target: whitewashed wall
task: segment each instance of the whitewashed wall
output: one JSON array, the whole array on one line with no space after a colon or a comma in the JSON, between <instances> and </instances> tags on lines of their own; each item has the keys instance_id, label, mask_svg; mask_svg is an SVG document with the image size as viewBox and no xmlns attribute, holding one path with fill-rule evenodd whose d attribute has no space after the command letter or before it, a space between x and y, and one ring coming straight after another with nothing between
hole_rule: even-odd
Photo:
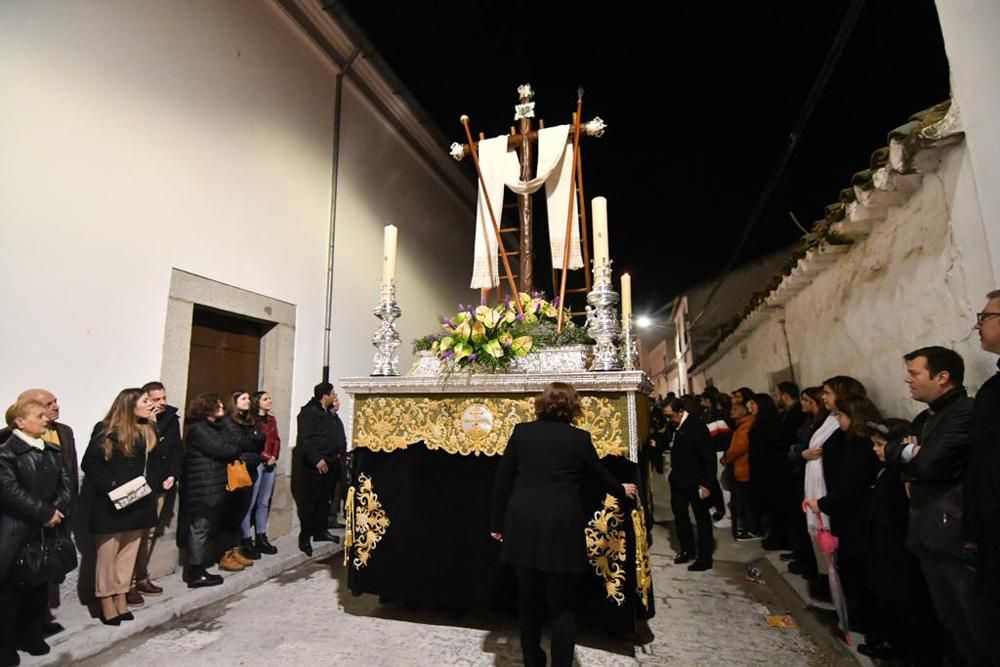
<instances>
[{"instance_id":1,"label":"whitewashed wall","mask_svg":"<svg viewBox=\"0 0 1000 667\"><path fill-rule=\"evenodd\" d=\"M907 398L902 355L918 347L936 344L955 348L967 361L967 383L973 391L994 369L994 359L982 352L971 326L987 291L995 288L967 150L963 144L949 151L936 173L924 175L922 188L902 207L893 209L886 221L876 226L871 236L856 246L743 342L700 371L724 391L744 385L767 391L768 374L787 367L789 359L779 319L784 317L797 380L803 386L817 384L834 374L850 374L865 383L874 399L890 415L911 416L921 407Z\"/></svg>"},{"instance_id":2,"label":"whitewashed wall","mask_svg":"<svg viewBox=\"0 0 1000 667\"><path fill-rule=\"evenodd\" d=\"M0 319L0 403L7 404L25 386L49 386L61 399L64 421L85 432L101 417L118 390L159 376L170 275L174 267L297 305L293 408L305 402L320 377L332 166L333 90L335 71L273 3L234 0L150 2L81 0L61 3L3 2L0 13L0 294L7 315ZM405 337L434 323L430 311L468 295L468 257L452 265L440 259L471 250L471 234L454 230L472 218L417 157L404 148L388 125L348 91L345 97L333 340L334 375L368 372L374 284L378 277L382 225L390 218L400 225L400 275ZM433 257L418 259L432 247Z\"/></svg>"}]
</instances>

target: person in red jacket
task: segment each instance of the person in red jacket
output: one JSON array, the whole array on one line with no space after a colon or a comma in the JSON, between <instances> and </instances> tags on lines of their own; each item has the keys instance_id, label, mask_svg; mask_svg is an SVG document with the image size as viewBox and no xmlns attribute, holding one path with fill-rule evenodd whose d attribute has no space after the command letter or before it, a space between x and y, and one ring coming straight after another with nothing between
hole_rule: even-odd
<instances>
[{"instance_id":1,"label":"person in red jacket","mask_svg":"<svg viewBox=\"0 0 1000 667\"><path fill-rule=\"evenodd\" d=\"M738 403L732 405L730 415L736 426L732 434L729 447L722 458L722 463L732 466L733 475L732 488L732 529L734 538L738 541L745 541L759 538L755 515L751 506L750 486L749 433L757 417L749 413L745 405Z\"/></svg>"},{"instance_id":2,"label":"person in red jacket","mask_svg":"<svg viewBox=\"0 0 1000 667\"><path fill-rule=\"evenodd\" d=\"M276 476L276 464L280 451L281 442L275 417L270 413L272 406L272 398L267 391L257 391L251 397L251 412L257 416L260 429L266 437L266 442L260 457L257 479L254 485L251 504L243 520L242 527L244 539L249 539L251 531L251 521L255 532L255 548L259 553L271 555L276 554L278 549L269 542L267 534L267 524L272 494Z\"/></svg>"}]
</instances>

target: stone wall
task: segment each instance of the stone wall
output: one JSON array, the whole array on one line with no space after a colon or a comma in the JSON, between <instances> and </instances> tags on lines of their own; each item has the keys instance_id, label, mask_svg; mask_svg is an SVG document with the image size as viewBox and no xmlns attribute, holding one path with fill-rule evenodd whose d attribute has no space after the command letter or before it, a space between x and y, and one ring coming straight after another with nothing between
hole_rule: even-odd
<instances>
[{"instance_id":1,"label":"stone wall","mask_svg":"<svg viewBox=\"0 0 1000 667\"><path fill-rule=\"evenodd\" d=\"M911 416L921 407L909 399L903 381L902 354L921 346L936 344L955 348L967 361L967 383L973 391L993 370L993 359L981 351L972 324L987 291L995 288L967 150L964 143L949 149L935 172L923 175L921 187L903 206L891 209L887 220L876 225L869 237L853 247L743 341L699 369L698 387L709 380L725 391L744 385L763 391L769 388L770 375L792 366L800 386L816 384L834 374L850 374L865 383L876 402L890 415Z\"/></svg>"}]
</instances>

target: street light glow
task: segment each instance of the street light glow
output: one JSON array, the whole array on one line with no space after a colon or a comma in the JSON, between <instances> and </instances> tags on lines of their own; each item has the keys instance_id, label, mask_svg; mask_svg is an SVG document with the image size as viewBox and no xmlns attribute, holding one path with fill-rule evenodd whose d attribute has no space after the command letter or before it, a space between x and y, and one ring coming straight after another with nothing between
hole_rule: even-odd
<instances>
[{"instance_id":1,"label":"street light glow","mask_svg":"<svg viewBox=\"0 0 1000 667\"><path fill-rule=\"evenodd\" d=\"M647 315L641 315L637 318L636 323L637 327L642 328L647 328L653 325L653 320Z\"/></svg>"}]
</instances>

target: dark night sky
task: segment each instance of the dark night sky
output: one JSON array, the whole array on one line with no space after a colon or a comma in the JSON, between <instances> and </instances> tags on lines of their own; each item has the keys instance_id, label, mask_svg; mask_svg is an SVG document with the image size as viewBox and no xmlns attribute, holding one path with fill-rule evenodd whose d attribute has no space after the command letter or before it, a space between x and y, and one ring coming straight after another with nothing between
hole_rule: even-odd
<instances>
[{"instance_id":1,"label":"dark night sky","mask_svg":"<svg viewBox=\"0 0 1000 667\"><path fill-rule=\"evenodd\" d=\"M609 126L605 137L583 144L585 188L588 198L602 193L609 199L610 245L617 272L628 269L634 275L636 312L653 311L684 289L717 275L725 266L807 96L850 3L845 0L775 0L765 3L718 1L667 3L672 12L650 11L651 3L604 3L583 11L584 3L509 2L348 0L342 4L450 142L463 136L458 116L469 114L473 130L495 136L512 126L517 85L529 81L536 92L536 115L552 125L570 122L578 85L584 85L584 120L600 115ZM744 262L795 242L801 234L789 220L789 210L808 228L868 161L871 151L886 144L887 131L905 122L909 115L948 98L949 91L947 63L933 0L869 0L789 165L739 261ZM540 288L550 291L549 266L538 238L536 272Z\"/></svg>"}]
</instances>

